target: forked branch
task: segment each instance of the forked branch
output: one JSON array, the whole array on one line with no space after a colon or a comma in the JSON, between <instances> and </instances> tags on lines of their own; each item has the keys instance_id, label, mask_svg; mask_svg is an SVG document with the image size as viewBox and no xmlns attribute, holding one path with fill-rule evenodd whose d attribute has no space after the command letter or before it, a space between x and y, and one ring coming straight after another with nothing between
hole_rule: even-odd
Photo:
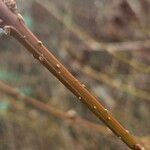
<instances>
[{"instance_id":1,"label":"forked branch","mask_svg":"<svg viewBox=\"0 0 150 150\"><path fill-rule=\"evenodd\" d=\"M21 16L12 12L5 4L2 0L0 0L0 18L3 22L3 28L7 34L12 36L18 40L21 44L25 46L28 51L34 56L34 58L39 60L41 64L47 68L51 73L65 85L82 103L86 104L87 107L101 120L125 143L132 149L137 150L143 150L144 148L138 144L133 136L116 120L106 108L102 106L102 105L97 98L90 93L86 88L84 84L82 84L66 69L53 55L43 44L41 41L39 41L37 37L33 35L33 34L28 28L25 24Z\"/></svg>"}]
</instances>

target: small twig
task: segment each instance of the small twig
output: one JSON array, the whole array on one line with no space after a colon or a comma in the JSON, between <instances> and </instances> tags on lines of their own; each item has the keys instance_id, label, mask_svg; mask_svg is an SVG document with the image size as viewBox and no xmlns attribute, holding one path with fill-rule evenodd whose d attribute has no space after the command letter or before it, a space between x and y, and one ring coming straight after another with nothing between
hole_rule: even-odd
<instances>
[{"instance_id":1,"label":"small twig","mask_svg":"<svg viewBox=\"0 0 150 150\"><path fill-rule=\"evenodd\" d=\"M124 128L112 115L106 108L102 106L102 105L97 98L90 93L83 84L82 84L59 62L42 43L43 42L39 41L27 27L24 23L24 22L20 16L16 15L10 11L8 7L0 0L0 18L5 22L5 26L4 29L8 35L10 35L17 39L20 43L26 47L29 52L33 54L34 58L38 59L43 66L44 66L68 88L82 103L86 104L87 107L101 120L119 137L121 138L123 142L127 144L131 149L138 150L142 150L143 148L137 143L135 139L129 132L129 131Z\"/></svg>"}]
</instances>

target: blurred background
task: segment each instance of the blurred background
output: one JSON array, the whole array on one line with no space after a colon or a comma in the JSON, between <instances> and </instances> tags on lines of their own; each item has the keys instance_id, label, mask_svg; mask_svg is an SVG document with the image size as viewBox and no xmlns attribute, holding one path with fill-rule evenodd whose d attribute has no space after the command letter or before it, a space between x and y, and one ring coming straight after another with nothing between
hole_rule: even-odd
<instances>
[{"instance_id":1,"label":"blurred background","mask_svg":"<svg viewBox=\"0 0 150 150\"><path fill-rule=\"evenodd\" d=\"M17 0L17 4L20 12L23 16L27 25L31 30L69 70L74 76L78 79L93 93L98 97L103 105L107 107L122 124L148 149L150 149L150 80L150 0L60 0ZM116 137L82 104L50 73L36 60L13 38L1 35L0 40L0 149L3 150L90 150L130 150L120 139ZM25 96L34 98L52 108L51 112L46 112L36 106L27 104L23 100ZM1 90L5 87L4 83L12 87L10 90L15 90L19 96L14 95L10 96L9 90ZM61 113L66 116L61 118ZM83 120L77 119L83 117Z\"/></svg>"}]
</instances>

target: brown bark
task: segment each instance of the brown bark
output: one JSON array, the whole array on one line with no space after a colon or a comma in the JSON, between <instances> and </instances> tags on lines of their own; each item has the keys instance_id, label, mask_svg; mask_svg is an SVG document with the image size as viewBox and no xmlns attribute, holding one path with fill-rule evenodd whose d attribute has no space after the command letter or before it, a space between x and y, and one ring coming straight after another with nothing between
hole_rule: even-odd
<instances>
[{"instance_id":1,"label":"brown bark","mask_svg":"<svg viewBox=\"0 0 150 150\"><path fill-rule=\"evenodd\" d=\"M21 44L25 46L28 51L34 56L34 58L38 59L42 65L46 67L50 72L64 84L78 99L83 103L101 120L119 137L121 138L123 142L124 142L132 149L137 150L141 150L142 149L136 141L134 137L129 133L129 131L124 128L112 115L105 107L103 107L99 100L88 91L85 86L78 81L53 55L42 43L43 42L39 41L37 37L33 35L33 34L27 27L24 23L21 16L13 14L4 3L0 0L0 19L2 19L5 23L5 25L4 29L8 35L10 35L17 39Z\"/></svg>"},{"instance_id":2,"label":"brown bark","mask_svg":"<svg viewBox=\"0 0 150 150\"><path fill-rule=\"evenodd\" d=\"M52 106L44 103L39 100L36 99L25 95L14 88L1 81L0 82L0 91L14 98L16 99L14 100L22 100L25 104L30 105L44 112L46 112L59 119L68 123L69 123L70 126L76 126L76 125L80 127L86 128L94 131L97 132L107 135L111 136L113 135L112 132L107 132L106 134L106 128L103 126L89 121L78 116L77 115L73 110L69 110L68 112L64 112L55 108Z\"/></svg>"}]
</instances>

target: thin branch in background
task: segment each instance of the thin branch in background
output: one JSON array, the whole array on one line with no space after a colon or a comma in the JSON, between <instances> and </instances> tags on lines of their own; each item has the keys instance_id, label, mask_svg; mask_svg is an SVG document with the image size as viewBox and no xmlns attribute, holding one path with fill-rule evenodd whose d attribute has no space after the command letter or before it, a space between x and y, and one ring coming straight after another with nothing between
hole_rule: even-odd
<instances>
[{"instance_id":1,"label":"thin branch in background","mask_svg":"<svg viewBox=\"0 0 150 150\"><path fill-rule=\"evenodd\" d=\"M99 81L102 81L113 88L115 88L118 90L120 90L128 93L141 99L147 100L148 101L150 100L149 98L150 96L148 92L139 89L134 87L130 88L130 86L125 84L123 84L118 80L114 80L104 73L99 73L101 72L96 71L90 67L89 66L85 66L85 67L81 69L82 72L91 77ZM82 42L87 42L89 48L91 48L90 46L92 42L88 42L85 40L82 39L88 39L93 38L86 35L86 34L81 28L71 21L71 25L70 25L66 22L65 21L62 16L64 16L59 11L55 5L51 2L47 2L47 4L50 3L50 5L47 5L42 3L37 0L40 5L43 6L44 6L45 10L46 8L50 8L46 10L51 13L53 16L67 27L67 29L73 33L78 37L84 41ZM125 51L123 50L130 51L130 50L132 51L144 49L150 49L150 40L146 40L144 41L125 42L124 42L109 44L110 43L106 44L102 43L102 45L105 44L107 48L105 49L110 49L116 51L114 52L121 51ZM136 61L132 61L132 64L137 66L138 69L139 65L134 62ZM131 62L129 62L129 60L124 59L126 62L131 64ZM140 68L145 68L147 71L147 66L145 66ZM70 53L71 50L68 50L66 51ZM120 55L116 54L117 57L120 57ZM105 50L101 48L100 48L99 50ZM78 60L79 62L79 59L74 55ZM100 42L99 44L101 45ZM72 52L71 54L73 54Z\"/></svg>"},{"instance_id":2,"label":"thin branch in background","mask_svg":"<svg viewBox=\"0 0 150 150\"><path fill-rule=\"evenodd\" d=\"M18 100L23 101L26 105L30 105L34 107L35 109L39 109L41 111L46 112L55 117L65 122L71 126L74 127L78 126L79 127L81 126L84 130L86 129L91 131L92 130L93 132L103 134L107 136L114 137L111 131L107 129L107 128L103 126L92 122L82 118L78 116L74 110L70 110L66 112L64 112L54 107L49 104L46 104L42 102L42 101L25 95L18 90L19 89L14 88L7 84L2 81L0 81L0 91L13 98L15 98L10 100L11 104L15 107L16 110L21 111L20 109L21 105L18 109L18 104L16 103ZM144 137L136 137L137 140L145 142L144 141L146 140L143 140L150 137L146 136ZM147 145L147 142L144 144ZM19 122L19 119L18 120Z\"/></svg>"},{"instance_id":3,"label":"thin branch in background","mask_svg":"<svg viewBox=\"0 0 150 150\"><path fill-rule=\"evenodd\" d=\"M41 111L46 112L54 117L55 117L65 122L71 126L73 127L80 126L83 128L80 130L91 130L97 133L103 134L107 136L114 137L114 136L110 130L106 129L107 128L103 126L92 122L82 118L78 116L74 110L70 110L66 112L61 111L50 104L45 104L39 100L25 95L15 88L10 86L7 84L1 81L0 82L0 91L11 97L15 99L11 99L10 102L14 107L16 110L21 111L23 110L19 108L23 106L18 107L17 101L20 100L27 105L29 105L33 106L36 110L40 110ZM23 123L29 127L33 129L32 125L33 124L28 121L30 123L25 122L25 120L21 116L20 120L17 115L9 113L9 117L7 118L14 120L14 119L18 121L19 122ZM150 138L147 136L143 137L136 137L137 140L143 142L145 146L148 146L147 142L145 142L145 139Z\"/></svg>"},{"instance_id":4,"label":"thin branch in background","mask_svg":"<svg viewBox=\"0 0 150 150\"><path fill-rule=\"evenodd\" d=\"M117 52L126 51L135 51L147 49L150 49L150 40L140 41L129 42L111 43L101 43L92 37L81 28L72 21L74 20L70 20L69 23L65 20L64 14L59 10L58 9L53 2L46 2L42 3L41 1L37 0L36 0L38 5L39 4L42 6L49 12L60 22L65 25L66 28L70 31L77 37L87 46L89 47L90 51L91 52L100 51L106 51L117 59L118 59L131 66L135 69L141 72L148 73L150 72L150 67L147 65L140 62L135 61L131 63L128 59L128 58L122 56ZM89 51L88 48L87 50Z\"/></svg>"},{"instance_id":5,"label":"thin branch in background","mask_svg":"<svg viewBox=\"0 0 150 150\"><path fill-rule=\"evenodd\" d=\"M14 100L22 100L25 104L30 105L31 105L37 109L41 110L42 111L46 112L57 118L67 122L72 126L76 125L81 126L84 128L89 128L89 129L103 134L112 136L113 135L112 132L107 132L105 127L102 126L98 124L90 122L90 121L80 118L82 117L77 116L76 112L73 110L69 110L68 112L64 112L48 104L45 104L39 100L33 98L25 95L15 88L13 88L7 84L1 81L0 82L0 91L3 92L12 97L16 99Z\"/></svg>"},{"instance_id":6,"label":"thin branch in background","mask_svg":"<svg viewBox=\"0 0 150 150\"><path fill-rule=\"evenodd\" d=\"M150 102L150 94L147 92L141 89L139 89L135 87L122 83L120 80L116 79L113 79L109 76L110 75L102 72L97 71L88 65L86 65L82 64L82 63L79 57L73 53L72 54L72 50L68 49L66 49L69 54L73 57L73 59L77 60L77 64L78 62L79 64L78 66L81 72L91 78L97 81L101 82L101 81L110 87L117 89L119 91L124 92L130 95L132 95L138 98L141 98L138 100L143 100L149 102ZM64 50L63 48L60 49ZM80 67L81 66L83 67Z\"/></svg>"}]
</instances>

